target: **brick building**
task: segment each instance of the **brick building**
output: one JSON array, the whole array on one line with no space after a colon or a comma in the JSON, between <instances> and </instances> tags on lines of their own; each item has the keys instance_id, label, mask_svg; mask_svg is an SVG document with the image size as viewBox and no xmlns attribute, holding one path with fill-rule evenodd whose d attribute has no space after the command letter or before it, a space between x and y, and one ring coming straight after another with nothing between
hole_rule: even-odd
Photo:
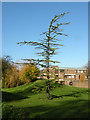
<instances>
[{"instance_id":1,"label":"brick building","mask_svg":"<svg viewBox=\"0 0 90 120\"><path fill-rule=\"evenodd\" d=\"M66 82L71 80L72 81L76 80L80 80L82 75L84 76L83 79L84 80L88 80L88 70L85 68L60 68L57 66L53 66L53 67L49 69L50 73L49 76L50 74L50 79L54 79L58 81L59 82L60 81L66 84L68 83ZM47 70L45 69L44 68L41 72L41 75L42 79L47 79L46 74Z\"/></svg>"}]
</instances>

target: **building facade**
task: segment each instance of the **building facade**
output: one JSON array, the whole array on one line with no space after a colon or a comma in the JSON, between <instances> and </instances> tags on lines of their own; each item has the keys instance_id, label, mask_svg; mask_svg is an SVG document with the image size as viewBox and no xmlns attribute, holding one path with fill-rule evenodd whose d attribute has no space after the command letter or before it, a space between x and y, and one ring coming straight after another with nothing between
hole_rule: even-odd
<instances>
[{"instance_id":1,"label":"building facade","mask_svg":"<svg viewBox=\"0 0 90 120\"><path fill-rule=\"evenodd\" d=\"M64 82L68 81L72 80L70 81L78 80L85 81L83 80L88 80L88 70L85 68L60 68L57 66L53 66L53 67L49 69L50 73L49 76L50 74L50 79L54 79L60 81L64 81ZM45 69L44 68L41 72L41 78L43 79L47 79L47 75L46 77L47 73L46 74L47 70Z\"/></svg>"}]
</instances>

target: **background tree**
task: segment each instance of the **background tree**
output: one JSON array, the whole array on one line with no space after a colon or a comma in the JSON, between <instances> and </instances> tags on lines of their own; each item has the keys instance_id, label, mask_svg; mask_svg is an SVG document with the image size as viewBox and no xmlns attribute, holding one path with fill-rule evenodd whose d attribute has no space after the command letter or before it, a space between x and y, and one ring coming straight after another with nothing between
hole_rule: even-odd
<instances>
[{"instance_id":1,"label":"background tree","mask_svg":"<svg viewBox=\"0 0 90 120\"><path fill-rule=\"evenodd\" d=\"M50 79L49 74L49 67L51 66L50 63L58 63L58 61L51 60L51 57L57 53L55 52L58 48L59 46L63 46L63 45L58 43L59 40L56 38L58 35L68 36L67 34L63 34L62 31L64 30L59 27L63 25L67 25L71 22L62 23L61 24L58 20L66 14L70 13L68 12L65 13L59 15L55 15L55 16L51 21L49 27L47 31L42 33L41 35L45 35L45 38L39 42L35 42L31 41L27 42L26 41L17 43L17 44L24 45L24 44L29 45L35 46L37 48L42 50L40 51L42 52L36 53L44 58L40 59L36 59L38 60L33 59L29 59L27 60L32 60L43 67L46 67L47 69L47 80L48 78L47 85L47 99L49 99L49 94L50 96L49 91L50 88L49 77Z\"/></svg>"},{"instance_id":2,"label":"background tree","mask_svg":"<svg viewBox=\"0 0 90 120\"><path fill-rule=\"evenodd\" d=\"M82 83L85 79L85 75L86 74L82 73L80 75L80 80Z\"/></svg>"},{"instance_id":3,"label":"background tree","mask_svg":"<svg viewBox=\"0 0 90 120\"><path fill-rule=\"evenodd\" d=\"M36 80L38 75L39 75L40 71L39 70L34 64L35 63L31 63L26 65L25 65L21 68L20 75L20 80L24 83L28 83L32 82Z\"/></svg>"},{"instance_id":4,"label":"background tree","mask_svg":"<svg viewBox=\"0 0 90 120\"><path fill-rule=\"evenodd\" d=\"M9 69L10 71L12 67L13 68L12 62L13 63L10 56L4 56L2 59L1 57L2 61L2 77L5 78L6 73Z\"/></svg>"},{"instance_id":5,"label":"background tree","mask_svg":"<svg viewBox=\"0 0 90 120\"><path fill-rule=\"evenodd\" d=\"M2 74L1 72L2 76L2 87L5 88L9 88L14 87L20 84L19 77L19 70L12 60L10 56L4 56L4 57L0 59L0 60L2 63Z\"/></svg>"},{"instance_id":6,"label":"background tree","mask_svg":"<svg viewBox=\"0 0 90 120\"><path fill-rule=\"evenodd\" d=\"M12 67L13 69L12 61L10 56L3 56L3 58L1 58L2 66L2 87L5 87L5 80L7 71L11 70Z\"/></svg>"},{"instance_id":7,"label":"background tree","mask_svg":"<svg viewBox=\"0 0 90 120\"><path fill-rule=\"evenodd\" d=\"M20 84L19 81L19 70L16 68L18 67L13 65L13 68L7 70L6 75L5 73L5 77L6 78L2 79L2 87L6 88L10 88L18 86Z\"/></svg>"}]
</instances>

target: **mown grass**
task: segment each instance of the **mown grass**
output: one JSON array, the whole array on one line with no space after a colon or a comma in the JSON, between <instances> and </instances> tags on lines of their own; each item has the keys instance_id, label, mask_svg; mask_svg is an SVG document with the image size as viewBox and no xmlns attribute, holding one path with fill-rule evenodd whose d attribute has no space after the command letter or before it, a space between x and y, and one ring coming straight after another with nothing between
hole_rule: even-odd
<instances>
[{"instance_id":1,"label":"mown grass","mask_svg":"<svg viewBox=\"0 0 90 120\"><path fill-rule=\"evenodd\" d=\"M27 85L23 85L18 87L12 88L2 89L3 102L4 102L9 105L13 105L13 107L17 109L21 109L23 110L25 114L23 118L24 119L36 119L40 120L45 119L50 119L55 118L53 119L70 118L88 118L88 89L86 88L79 88L68 86L57 84L59 83L55 84L56 83L52 82L51 83L50 100L47 100L46 95L45 87L46 85L46 81L44 80L38 80L37 82L31 83ZM17 120L21 119L19 118L17 118ZM8 119L10 119L9 117Z\"/></svg>"}]
</instances>

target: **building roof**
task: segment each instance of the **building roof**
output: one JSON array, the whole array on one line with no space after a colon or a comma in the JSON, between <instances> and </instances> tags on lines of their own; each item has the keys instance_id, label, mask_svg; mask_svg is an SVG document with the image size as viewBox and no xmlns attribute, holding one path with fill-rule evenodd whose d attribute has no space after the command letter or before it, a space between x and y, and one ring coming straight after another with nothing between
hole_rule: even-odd
<instances>
[{"instance_id":1,"label":"building roof","mask_svg":"<svg viewBox=\"0 0 90 120\"><path fill-rule=\"evenodd\" d=\"M59 79L58 81L65 81L63 79Z\"/></svg>"},{"instance_id":2,"label":"building roof","mask_svg":"<svg viewBox=\"0 0 90 120\"><path fill-rule=\"evenodd\" d=\"M64 69L77 70L87 70L87 68L85 67L63 67L53 66L55 68L60 69ZM41 70L43 70L47 69L45 68L43 69ZM52 69L51 67L50 69Z\"/></svg>"},{"instance_id":3,"label":"building roof","mask_svg":"<svg viewBox=\"0 0 90 120\"><path fill-rule=\"evenodd\" d=\"M76 68L72 67L59 67L59 69L67 69L80 70L87 70L87 68L83 67L74 67Z\"/></svg>"},{"instance_id":4,"label":"building roof","mask_svg":"<svg viewBox=\"0 0 90 120\"><path fill-rule=\"evenodd\" d=\"M77 75L75 74L63 74L66 75Z\"/></svg>"}]
</instances>

